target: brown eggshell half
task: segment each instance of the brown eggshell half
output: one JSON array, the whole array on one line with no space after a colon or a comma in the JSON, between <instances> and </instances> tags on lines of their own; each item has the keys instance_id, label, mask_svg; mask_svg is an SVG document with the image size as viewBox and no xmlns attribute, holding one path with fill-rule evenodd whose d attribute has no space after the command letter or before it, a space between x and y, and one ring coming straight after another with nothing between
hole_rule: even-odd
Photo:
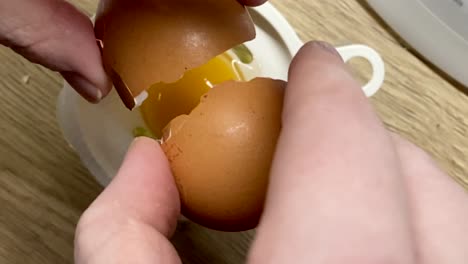
<instances>
[{"instance_id":1,"label":"brown eggshell half","mask_svg":"<svg viewBox=\"0 0 468 264\"><path fill-rule=\"evenodd\" d=\"M268 183L270 168L275 148L281 129L281 117L284 93L284 82L265 78L258 78L248 82L229 81L217 86L204 95L200 103L189 115L179 116L168 125L162 147L168 157L181 197L183 215L194 222L212 229L224 231L242 231L255 228L262 212Z\"/></svg>"},{"instance_id":2,"label":"brown eggshell half","mask_svg":"<svg viewBox=\"0 0 468 264\"><path fill-rule=\"evenodd\" d=\"M96 37L102 44L103 60L106 69L114 81L116 88L127 107L131 108L135 107L133 98L137 96L152 85L160 82L171 83L180 79L187 70L201 66L216 56L237 45L253 39L255 35L255 27L247 9L236 0L103 0L100 5L96 16L95 31Z\"/></svg>"}]
</instances>

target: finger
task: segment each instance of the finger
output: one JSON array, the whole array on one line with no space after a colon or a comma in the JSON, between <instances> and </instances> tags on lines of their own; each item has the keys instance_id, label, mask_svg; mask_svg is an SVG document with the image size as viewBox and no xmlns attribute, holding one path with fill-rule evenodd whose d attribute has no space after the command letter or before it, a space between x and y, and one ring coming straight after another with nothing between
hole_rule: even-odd
<instances>
[{"instance_id":1,"label":"finger","mask_svg":"<svg viewBox=\"0 0 468 264\"><path fill-rule=\"evenodd\" d=\"M263 4L268 1L266 0L240 0L238 1L245 5L250 6L258 6Z\"/></svg>"},{"instance_id":2,"label":"finger","mask_svg":"<svg viewBox=\"0 0 468 264\"><path fill-rule=\"evenodd\" d=\"M111 263L181 263L168 238L173 234L180 211L180 207L178 193L166 159L158 144L153 140L145 138L138 138L131 146L120 170L112 182L83 215L79 222L76 235L75 257L77 264L84 263L88 264Z\"/></svg>"},{"instance_id":3,"label":"finger","mask_svg":"<svg viewBox=\"0 0 468 264\"><path fill-rule=\"evenodd\" d=\"M272 169L265 211L260 224L250 259L252 263L398 263L403 264L412 263L412 246L410 238L411 229L409 223L403 182L397 157L390 137L377 117L358 84L348 72L340 57L332 47L320 42L314 42L303 46L291 65L283 112L283 130L278 143L277 151Z\"/></svg>"},{"instance_id":4,"label":"finger","mask_svg":"<svg viewBox=\"0 0 468 264\"><path fill-rule=\"evenodd\" d=\"M83 97L92 102L97 102L110 91L111 84L106 75L102 65L100 52L97 46L91 21L70 4L62 0L0 0L0 44L7 45L31 61L42 65L60 73Z\"/></svg>"},{"instance_id":5,"label":"finger","mask_svg":"<svg viewBox=\"0 0 468 264\"><path fill-rule=\"evenodd\" d=\"M416 239L418 247L418 254L420 263L431 264L445 263L464 264L468 259L468 194L463 188L447 175L441 171L430 157L426 153L409 142L394 134L394 140L398 147L398 151L402 165L409 194L411 212L414 223Z\"/></svg>"}]
</instances>

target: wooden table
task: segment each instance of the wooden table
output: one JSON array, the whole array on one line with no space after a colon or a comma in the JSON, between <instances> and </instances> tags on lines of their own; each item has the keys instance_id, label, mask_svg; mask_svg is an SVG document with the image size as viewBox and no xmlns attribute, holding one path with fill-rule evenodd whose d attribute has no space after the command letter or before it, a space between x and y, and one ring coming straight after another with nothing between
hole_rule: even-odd
<instances>
[{"instance_id":1,"label":"wooden table","mask_svg":"<svg viewBox=\"0 0 468 264\"><path fill-rule=\"evenodd\" d=\"M63 139L55 119L55 109L56 97L61 87L61 80L57 74L27 62L6 48L0 48L0 258L0 263L72 263L74 229L79 216L102 189L81 164L79 160ZM462 91L463 87L444 78L404 46L371 11L363 1L272 0L273 4L285 14L304 40L321 39L339 45L362 43L373 47L384 56L387 67L387 76L383 89L371 100L389 128L402 134L431 153L448 173L462 185L468 188L468 141L465 137L468 126L468 98ZM233 234L224 234L205 230L188 224L180 227L174 239L175 244L186 263L242 263L252 237L252 232ZM96 0L74 0L78 7L89 14L95 9ZM367 74L367 66L359 61L352 64L358 69L357 75L362 77ZM192 246L197 250L187 250Z\"/></svg>"}]
</instances>

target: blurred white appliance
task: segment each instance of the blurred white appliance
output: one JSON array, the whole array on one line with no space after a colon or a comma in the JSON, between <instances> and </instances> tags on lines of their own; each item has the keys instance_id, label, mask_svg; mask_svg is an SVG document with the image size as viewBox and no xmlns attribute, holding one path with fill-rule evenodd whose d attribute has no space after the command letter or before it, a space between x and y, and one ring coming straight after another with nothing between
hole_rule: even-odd
<instances>
[{"instance_id":1,"label":"blurred white appliance","mask_svg":"<svg viewBox=\"0 0 468 264\"><path fill-rule=\"evenodd\" d=\"M417 51L441 70L459 82L468 87L468 0L366 0L369 4L381 17L394 30Z\"/></svg>"}]
</instances>

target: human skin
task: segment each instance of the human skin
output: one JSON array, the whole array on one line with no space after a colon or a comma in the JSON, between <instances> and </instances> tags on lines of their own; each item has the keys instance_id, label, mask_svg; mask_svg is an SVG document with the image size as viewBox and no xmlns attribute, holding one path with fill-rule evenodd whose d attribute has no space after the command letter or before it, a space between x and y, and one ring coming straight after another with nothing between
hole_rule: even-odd
<instances>
[{"instance_id":1,"label":"human skin","mask_svg":"<svg viewBox=\"0 0 468 264\"><path fill-rule=\"evenodd\" d=\"M303 47L291 65L283 112L283 126L272 168L265 209L248 257L248 263L256 264L297 263L356 264L436 264L445 263L464 264L468 259L468 196L462 187L441 171L427 154L409 142L386 130L359 86L332 47L320 42L312 42ZM146 138L138 138L132 145L122 166L115 179L82 216L76 231L76 264L113 263L182 263L169 240L175 229L180 209L178 194L165 156L156 142Z\"/></svg>"},{"instance_id":2,"label":"human skin","mask_svg":"<svg viewBox=\"0 0 468 264\"><path fill-rule=\"evenodd\" d=\"M466 263L468 259L468 195L463 189L438 168L429 155L401 137L387 131L333 47L321 42L311 42L302 48L291 65L283 112L283 128L272 167L265 209L248 258L248 263L282 263L413 264ZM79 222L76 233L75 258L77 264L112 263L182 263L168 239L174 232L180 212L179 197L166 158L155 140L138 137L130 148L120 170L112 182L84 213ZM82 96L92 102L97 102L109 92L111 85L103 70L91 23L88 18L62 0L0 0L0 43L9 46L30 60L60 72ZM247 1L253 6L263 1Z\"/></svg>"},{"instance_id":3,"label":"human skin","mask_svg":"<svg viewBox=\"0 0 468 264\"><path fill-rule=\"evenodd\" d=\"M91 20L72 5L64 0L0 0L0 43L11 48L32 62L40 64L54 71L58 71L78 93L90 102L97 103L110 92L112 85L104 70L99 49L97 45ZM251 6L258 6L267 0L238 0L242 3Z\"/></svg>"}]
</instances>

